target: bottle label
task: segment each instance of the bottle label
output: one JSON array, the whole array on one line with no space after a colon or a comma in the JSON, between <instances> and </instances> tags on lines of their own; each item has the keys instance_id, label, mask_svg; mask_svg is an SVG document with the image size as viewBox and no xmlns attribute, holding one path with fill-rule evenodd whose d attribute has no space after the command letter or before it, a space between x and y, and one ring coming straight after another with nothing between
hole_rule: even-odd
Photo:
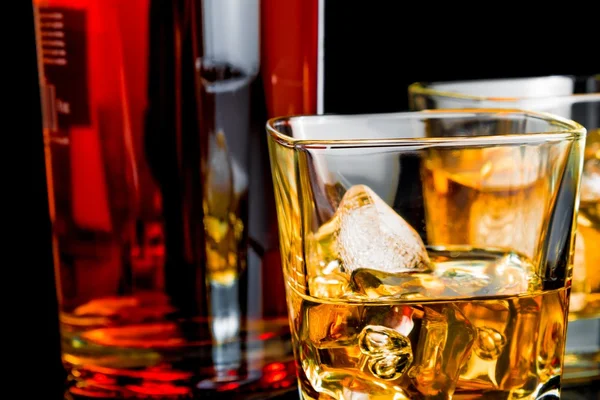
<instances>
[{"instance_id":1,"label":"bottle label","mask_svg":"<svg viewBox=\"0 0 600 400\"><path fill-rule=\"evenodd\" d=\"M51 127L63 129L73 125L90 125L90 118L87 67L87 37L86 32L87 24L85 10L54 7L44 7L39 9L40 45L40 50L43 63L45 81L43 85L43 90L46 124Z\"/></svg>"}]
</instances>

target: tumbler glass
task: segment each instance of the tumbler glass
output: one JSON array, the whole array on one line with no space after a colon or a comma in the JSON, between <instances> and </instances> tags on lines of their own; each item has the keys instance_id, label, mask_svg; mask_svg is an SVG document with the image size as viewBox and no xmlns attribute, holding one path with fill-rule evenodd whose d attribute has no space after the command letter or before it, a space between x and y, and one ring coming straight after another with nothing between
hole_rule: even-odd
<instances>
[{"instance_id":1,"label":"tumbler glass","mask_svg":"<svg viewBox=\"0 0 600 400\"><path fill-rule=\"evenodd\" d=\"M573 250L586 129L574 122L547 114L514 110L471 109L342 116L303 116L272 119L267 125L289 315L302 399L345 399L484 398L559 399L571 276L570 259Z\"/></svg>"},{"instance_id":2,"label":"tumbler glass","mask_svg":"<svg viewBox=\"0 0 600 400\"><path fill-rule=\"evenodd\" d=\"M574 271L570 301L569 331L566 349L564 379L570 381L600 377L600 252L597 247L600 242L600 75L587 77L555 76L428 83L415 83L409 87L409 98L412 110L458 108L515 108L548 112L575 120L586 127L588 132L581 189L580 208L573 264Z\"/></svg>"}]
</instances>

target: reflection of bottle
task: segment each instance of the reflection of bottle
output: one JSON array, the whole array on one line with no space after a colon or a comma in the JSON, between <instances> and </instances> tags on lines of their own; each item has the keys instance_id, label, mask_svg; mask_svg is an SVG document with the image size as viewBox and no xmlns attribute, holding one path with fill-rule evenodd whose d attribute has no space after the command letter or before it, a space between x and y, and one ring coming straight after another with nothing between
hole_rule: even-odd
<instances>
[{"instance_id":1,"label":"reflection of bottle","mask_svg":"<svg viewBox=\"0 0 600 400\"><path fill-rule=\"evenodd\" d=\"M271 196L260 182L270 182L269 172L260 169L267 160L263 146L265 118L259 73L259 0L48 0L38 4L39 41L53 25L43 23L47 18L62 18L63 40L74 40L63 73L52 60L44 65L46 134L50 144L49 165L53 172L48 186L54 190L56 216L54 227L58 252L64 361L76 382L72 393L128 396L151 395L161 398L207 391L264 391L293 385L295 378L284 297L263 297L265 286L283 288L283 280L271 281L266 261L270 252L266 209ZM73 110L88 110L88 120L64 117L55 110L68 100ZM50 55L61 57L59 53L41 50L40 60Z\"/></svg>"}]
</instances>

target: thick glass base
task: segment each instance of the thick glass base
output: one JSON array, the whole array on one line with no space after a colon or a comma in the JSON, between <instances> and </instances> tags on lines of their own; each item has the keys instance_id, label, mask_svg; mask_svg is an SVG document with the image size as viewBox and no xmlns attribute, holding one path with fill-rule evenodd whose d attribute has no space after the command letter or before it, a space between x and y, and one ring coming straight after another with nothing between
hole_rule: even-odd
<instances>
[{"instance_id":1,"label":"thick glass base","mask_svg":"<svg viewBox=\"0 0 600 400\"><path fill-rule=\"evenodd\" d=\"M509 400L561 400L561 388L559 376L554 376L543 384L538 386L532 393L527 393L520 391L486 390L462 392L455 392L452 396L440 393L434 398L451 398L454 400L471 400L480 399ZM308 386L300 384L299 392L301 400L342 400L359 398L360 399L379 399L402 400L410 400L412 397L398 393L394 395L383 397L375 396L370 398L368 393L354 393L350 392L344 393L330 393L332 394L317 393L309 384Z\"/></svg>"},{"instance_id":2,"label":"thick glass base","mask_svg":"<svg viewBox=\"0 0 600 400\"><path fill-rule=\"evenodd\" d=\"M69 374L68 388L66 398L75 399L95 398L198 399L264 399L295 388L296 378L287 319L266 322L260 321L241 331L237 339L216 345L209 341L200 339L206 337L207 324L198 321L166 322L87 330L74 333L63 327L63 361Z\"/></svg>"}]
</instances>

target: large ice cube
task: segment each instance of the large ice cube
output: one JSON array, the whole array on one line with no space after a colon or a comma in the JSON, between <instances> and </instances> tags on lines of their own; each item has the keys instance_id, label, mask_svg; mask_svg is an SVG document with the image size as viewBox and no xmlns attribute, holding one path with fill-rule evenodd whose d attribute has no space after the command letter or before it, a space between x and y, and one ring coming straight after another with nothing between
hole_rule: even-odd
<instances>
[{"instance_id":1,"label":"large ice cube","mask_svg":"<svg viewBox=\"0 0 600 400\"><path fill-rule=\"evenodd\" d=\"M374 192L368 187L364 185L355 185L346 192L333 218L319 230L315 236L317 247L313 252L329 255L329 260L319 260L328 264L333 261L337 261L341 270L349 274L361 268L391 273L410 271L428 271L430 261L424 245L418 233Z\"/></svg>"}]
</instances>

